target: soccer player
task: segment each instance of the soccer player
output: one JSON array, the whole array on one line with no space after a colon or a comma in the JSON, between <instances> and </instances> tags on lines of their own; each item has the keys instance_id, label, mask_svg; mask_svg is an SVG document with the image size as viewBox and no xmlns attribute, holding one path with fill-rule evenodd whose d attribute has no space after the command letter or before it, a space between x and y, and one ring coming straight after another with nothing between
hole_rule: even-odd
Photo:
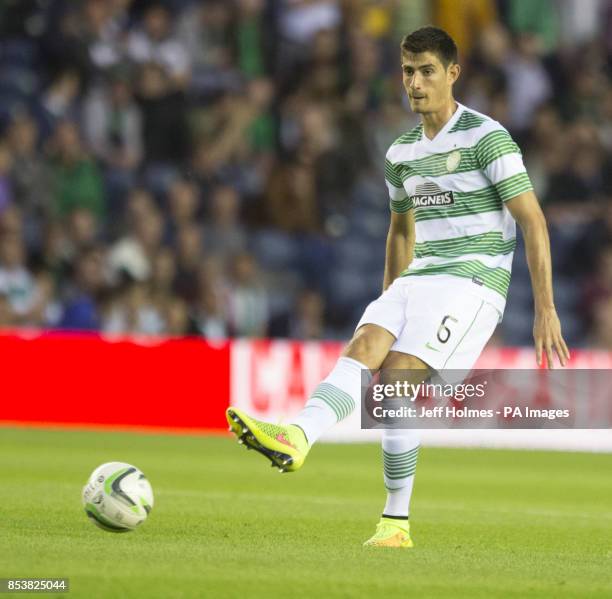
<instances>
[{"instance_id":1,"label":"soccer player","mask_svg":"<svg viewBox=\"0 0 612 599\"><path fill-rule=\"evenodd\" d=\"M386 181L390 197L391 220L387 239L383 294L367 307L352 338L329 375L320 383L292 424L281 426L258 421L233 406L227 410L228 423L241 442L264 455L283 472L299 470L312 446L322 434L352 412L361 398L362 370L390 369L407 371L408 382L417 383L444 369L470 370L501 319L505 305L516 238L516 221L523 231L533 291L535 311L534 334L537 363L553 368L553 350L564 367L569 356L553 301L550 247L545 219L533 191L518 147L502 124L455 101L452 89L460 74L456 44L444 30L428 26L407 35L400 44L403 82L412 110L421 115L421 124L395 140L386 155ZM375 533L366 546L412 547L408 515L419 446L418 435L412 430L383 430L383 474L388 497Z\"/></svg>"}]
</instances>

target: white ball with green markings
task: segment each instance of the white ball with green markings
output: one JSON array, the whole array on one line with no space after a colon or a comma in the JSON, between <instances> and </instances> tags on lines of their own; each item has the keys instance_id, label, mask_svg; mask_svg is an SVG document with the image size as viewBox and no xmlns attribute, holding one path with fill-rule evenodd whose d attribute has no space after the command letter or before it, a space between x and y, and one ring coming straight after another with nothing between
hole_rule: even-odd
<instances>
[{"instance_id":1,"label":"white ball with green markings","mask_svg":"<svg viewBox=\"0 0 612 599\"><path fill-rule=\"evenodd\" d=\"M126 532L136 529L146 520L153 506L154 501L152 488L146 477L139 469L132 465L120 462L110 462L101 465L94 470L83 490L82 495L83 506L87 515L95 525L109 532Z\"/></svg>"}]
</instances>

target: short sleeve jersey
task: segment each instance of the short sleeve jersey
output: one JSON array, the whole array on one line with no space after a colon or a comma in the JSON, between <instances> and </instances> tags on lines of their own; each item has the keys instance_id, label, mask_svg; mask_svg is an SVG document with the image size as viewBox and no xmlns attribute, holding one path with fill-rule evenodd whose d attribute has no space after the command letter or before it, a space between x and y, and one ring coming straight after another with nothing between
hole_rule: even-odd
<instances>
[{"instance_id":1,"label":"short sleeve jersey","mask_svg":"<svg viewBox=\"0 0 612 599\"><path fill-rule=\"evenodd\" d=\"M458 108L451 118L431 141L424 135L422 124L397 139L388 150L385 165L386 181L389 192L391 211L402 213L414 209L416 237L413 263L400 276L446 276L470 279L474 285L473 291L503 311L509 284L513 254L516 243L516 225L504 202L532 188L519 148L503 126L491 118L458 104Z\"/></svg>"}]
</instances>

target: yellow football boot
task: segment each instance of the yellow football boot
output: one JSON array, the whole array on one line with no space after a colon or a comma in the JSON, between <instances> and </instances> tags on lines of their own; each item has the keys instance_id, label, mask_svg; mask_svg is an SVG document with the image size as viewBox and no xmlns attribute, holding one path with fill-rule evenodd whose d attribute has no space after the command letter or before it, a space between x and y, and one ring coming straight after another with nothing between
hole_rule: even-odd
<instances>
[{"instance_id":1,"label":"yellow football boot","mask_svg":"<svg viewBox=\"0 0 612 599\"><path fill-rule=\"evenodd\" d=\"M368 540L364 544L365 547L383 547L406 548L412 548L414 544L410 536L409 521L390 518L382 517L377 525L375 534Z\"/></svg>"},{"instance_id":2,"label":"yellow football boot","mask_svg":"<svg viewBox=\"0 0 612 599\"><path fill-rule=\"evenodd\" d=\"M276 425L254 419L238 408L231 407L226 410L226 415L230 429L238 438L238 442L245 445L249 449L253 449L265 456L271 461L273 467L278 467L281 472L292 472L297 470L302 466L310 448L304 433L301 428L295 425Z\"/></svg>"}]
</instances>

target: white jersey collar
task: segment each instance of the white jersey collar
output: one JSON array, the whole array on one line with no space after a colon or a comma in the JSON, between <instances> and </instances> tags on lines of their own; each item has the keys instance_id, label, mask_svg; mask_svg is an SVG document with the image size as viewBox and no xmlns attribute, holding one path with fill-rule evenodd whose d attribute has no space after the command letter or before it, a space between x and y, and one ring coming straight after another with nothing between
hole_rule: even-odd
<instances>
[{"instance_id":1,"label":"white jersey collar","mask_svg":"<svg viewBox=\"0 0 612 599\"><path fill-rule=\"evenodd\" d=\"M453 127L455 123L459 118L465 107L461 104L455 100L457 107L455 111L451 117L434 137L431 141L426 135L423 127L421 139L422 142L427 145L434 145L442 139L449 130Z\"/></svg>"}]
</instances>

